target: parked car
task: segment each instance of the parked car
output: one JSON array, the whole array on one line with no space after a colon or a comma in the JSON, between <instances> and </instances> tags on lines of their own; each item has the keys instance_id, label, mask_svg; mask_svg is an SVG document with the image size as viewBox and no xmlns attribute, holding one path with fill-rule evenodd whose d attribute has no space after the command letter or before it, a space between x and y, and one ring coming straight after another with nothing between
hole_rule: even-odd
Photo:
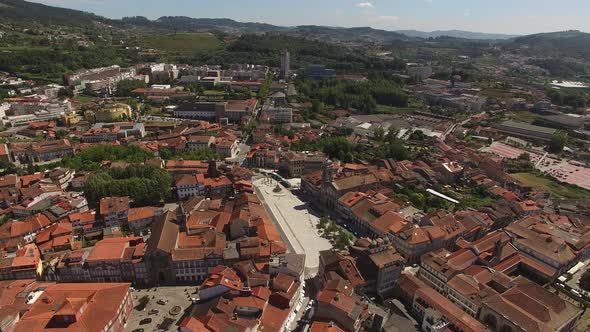
<instances>
[{"instance_id":1,"label":"parked car","mask_svg":"<svg viewBox=\"0 0 590 332\"><path fill-rule=\"evenodd\" d=\"M146 318L145 318L140 321L140 325L143 325L148 324L152 322L152 318L148 318L150 317Z\"/></svg>"},{"instance_id":2,"label":"parked car","mask_svg":"<svg viewBox=\"0 0 590 332\"><path fill-rule=\"evenodd\" d=\"M157 304L164 305L168 303L168 300L166 299L159 299L157 302Z\"/></svg>"},{"instance_id":3,"label":"parked car","mask_svg":"<svg viewBox=\"0 0 590 332\"><path fill-rule=\"evenodd\" d=\"M157 309L153 309L149 311L148 314L149 315L155 315L159 313L159 310Z\"/></svg>"}]
</instances>

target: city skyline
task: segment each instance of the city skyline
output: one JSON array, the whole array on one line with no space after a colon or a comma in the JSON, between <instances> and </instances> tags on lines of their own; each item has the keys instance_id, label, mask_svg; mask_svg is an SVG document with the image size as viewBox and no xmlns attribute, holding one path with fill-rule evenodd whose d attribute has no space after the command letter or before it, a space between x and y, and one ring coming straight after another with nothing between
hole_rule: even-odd
<instances>
[{"instance_id":1,"label":"city skyline","mask_svg":"<svg viewBox=\"0 0 590 332\"><path fill-rule=\"evenodd\" d=\"M253 0L248 7L234 0L206 1L169 0L164 7L161 2L149 3L138 0L115 1L111 0L33 0L36 2L54 6L83 10L111 18L119 18L127 16L143 16L153 19L163 16L185 16L197 18L228 18L243 22L260 22L282 26L315 25L349 27L370 26L374 28L388 30L419 30L423 31L446 30L461 30L486 33L527 34L575 29L583 31L590 31L590 24L583 15L590 11L590 3L579 0L565 0L558 3L548 0L524 0L516 2L507 0L487 1L480 1L476 4L466 0L459 0L451 2L440 0L398 0L394 1L372 0L327 0L320 3L306 0L278 4L268 0Z\"/></svg>"}]
</instances>

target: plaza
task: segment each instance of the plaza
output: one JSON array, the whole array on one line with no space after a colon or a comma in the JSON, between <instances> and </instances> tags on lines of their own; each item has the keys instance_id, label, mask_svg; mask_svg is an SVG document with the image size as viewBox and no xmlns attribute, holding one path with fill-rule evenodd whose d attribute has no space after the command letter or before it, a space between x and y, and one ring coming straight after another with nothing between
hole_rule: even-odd
<instances>
[{"instance_id":1,"label":"plaza","mask_svg":"<svg viewBox=\"0 0 590 332\"><path fill-rule=\"evenodd\" d=\"M264 206L272 217L283 238L292 252L306 255L305 266L305 272L306 278L310 278L316 275L319 267L319 251L332 249L332 245L328 239L322 237L318 231L319 216L310 213L306 203L302 201L288 190L274 180L267 178L260 178L253 182L257 195L261 200ZM281 190L275 192L277 185Z\"/></svg>"}]
</instances>

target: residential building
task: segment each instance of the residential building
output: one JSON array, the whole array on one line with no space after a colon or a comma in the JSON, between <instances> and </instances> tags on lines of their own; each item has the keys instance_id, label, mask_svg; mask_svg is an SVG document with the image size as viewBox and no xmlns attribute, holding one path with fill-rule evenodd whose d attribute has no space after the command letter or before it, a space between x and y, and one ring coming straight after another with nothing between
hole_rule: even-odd
<instances>
[{"instance_id":1,"label":"residential building","mask_svg":"<svg viewBox=\"0 0 590 332\"><path fill-rule=\"evenodd\" d=\"M333 290L322 290L317 295L317 301L318 305L316 313L316 317L321 320L332 321L339 325L345 330L354 332L359 331L363 322L369 315L367 303L340 292Z\"/></svg>"},{"instance_id":2,"label":"residential building","mask_svg":"<svg viewBox=\"0 0 590 332\"><path fill-rule=\"evenodd\" d=\"M155 222L156 216L156 208L152 207L141 207L137 208L129 208L128 213L127 221L130 229L135 230L139 230L147 228Z\"/></svg>"},{"instance_id":3,"label":"residential building","mask_svg":"<svg viewBox=\"0 0 590 332\"><path fill-rule=\"evenodd\" d=\"M228 101L226 105L224 114L219 114L217 120L221 119L219 117L223 118L227 118L230 122L235 123L241 123L243 119L250 117L254 112L256 108L258 103L256 99L250 99L246 100L232 100Z\"/></svg>"},{"instance_id":4,"label":"residential building","mask_svg":"<svg viewBox=\"0 0 590 332\"><path fill-rule=\"evenodd\" d=\"M433 75L433 71L432 67L426 66L422 66L418 64L407 64L406 70L409 76L416 81L422 81L429 78Z\"/></svg>"},{"instance_id":5,"label":"residential building","mask_svg":"<svg viewBox=\"0 0 590 332\"><path fill-rule=\"evenodd\" d=\"M199 151L206 150L211 148L215 142L215 137L213 136L202 136L192 135L188 138L187 142L187 146L189 150L194 151Z\"/></svg>"},{"instance_id":6,"label":"residential building","mask_svg":"<svg viewBox=\"0 0 590 332\"><path fill-rule=\"evenodd\" d=\"M393 294L395 286L402 272L405 263L404 259L391 244L381 240L372 240L366 238L357 240L354 245L350 247L351 254L356 257L357 266L366 282L363 288L365 292L375 293L382 298L388 298Z\"/></svg>"},{"instance_id":7,"label":"residential building","mask_svg":"<svg viewBox=\"0 0 590 332\"><path fill-rule=\"evenodd\" d=\"M75 175L75 170L66 168L59 167L52 170L48 175L55 185L64 190L69 186Z\"/></svg>"},{"instance_id":8,"label":"residential building","mask_svg":"<svg viewBox=\"0 0 590 332\"><path fill-rule=\"evenodd\" d=\"M516 331L521 332L536 331L553 331L566 332L573 331L583 312L580 308L533 282L523 277L518 277L513 280L514 286L504 292L491 296L483 301L483 306L479 318L483 322L489 326L492 331Z\"/></svg>"},{"instance_id":9,"label":"residential building","mask_svg":"<svg viewBox=\"0 0 590 332\"><path fill-rule=\"evenodd\" d=\"M305 156L299 153L290 151L281 155L281 167L288 176L289 177L294 178L301 177L303 174L304 164L305 160Z\"/></svg>"},{"instance_id":10,"label":"residential building","mask_svg":"<svg viewBox=\"0 0 590 332\"><path fill-rule=\"evenodd\" d=\"M135 284L145 285L149 284L148 267L144 258L146 245L141 237L124 237L120 238L107 238L97 242L85 260L84 268L88 271L89 280L80 280L78 281L105 282L132 282ZM60 270L57 275L61 274Z\"/></svg>"},{"instance_id":11,"label":"residential building","mask_svg":"<svg viewBox=\"0 0 590 332\"><path fill-rule=\"evenodd\" d=\"M66 156L74 156L74 149L68 139L61 139L59 140L29 143L14 143L10 144L10 150L14 161L19 162L22 164L53 161L59 159L61 159Z\"/></svg>"},{"instance_id":12,"label":"residential building","mask_svg":"<svg viewBox=\"0 0 590 332\"><path fill-rule=\"evenodd\" d=\"M15 255L11 257L0 258L0 280L21 279L36 279L41 277L43 273L43 264L40 252L37 246L31 243L26 245L21 249L17 250Z\"/></svg>"},{"instance_id":13,"label":"residential building","mask_svg":"<svg viewBox=\"0 0 590 332\"><path fill-rule=\"evenodd\" d=\"M117 140L117 134L113 131L108 128L92 128L81 135L80 140L83 143L99 143L103 142L112 143Z\"/></svg>"},{"instance_id":14,"label":"residential building","mask_svg":"<svg viewBox=\"0 0 590 332\"><path fill-rule=\"evenodd\" d=\"M129 197L105 197L100 200L99 205L99 213L104 222L106 227L120 226L128 222L129 206Z\"/></svg>"},{"instance_id":15,"label":"residential building","mask_svg":"<svg viewBox=\"0 0 590 332\"><path fill-rule=\"evenodd\" d=\"M202 174L190 175L186 174L178 176L175 182L176 192L179 199L184 199L189 197L202 196L206 195L206 190L205 186L204 175Z\"/></svg>"},{"instance_id":16,"label":"residential building","mask_svg":"<svg viewBox=\"0 0 590 332\"><path fill-rule=\"evenodd\" d=\"M181 118L204 120L212 120L214 121L220 118L222 118L226 111L227 103L215 102L199 102L195 103L181 103L178 107L174 109L174 116Z\"/></svg>"},{"instance_id":17,"label":"residential building","mask_svg":"<svg viewBox=\"0 0 590 332\"><path fill-rule=\"evenodd\" d=\"M279 107L275 106L265 105L262 109L261 118L268 121L273 124L277 124L292 123L293 121L293 109L286 107Z\"/></svg>"}]
</instances>

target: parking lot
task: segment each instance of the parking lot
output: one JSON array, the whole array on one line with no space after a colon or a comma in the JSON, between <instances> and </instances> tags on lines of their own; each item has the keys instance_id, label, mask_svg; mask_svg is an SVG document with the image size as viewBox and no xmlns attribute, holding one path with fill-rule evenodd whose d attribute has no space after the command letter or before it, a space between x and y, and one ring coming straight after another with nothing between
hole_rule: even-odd
<instances>
[{"instance_id":1,"label":"parking lot","mask_svg":"<svg viewBox=\"0 0 590 332\"><path fill-rule=\"evenodd\" d=\"M513 147L499 142L495 142L490 146L482 149L482 151L492 153L504 158L514 159L517 158L524 153L528 153L531 157L531 161L535 166L539 170L543 173L548 175L560 182L574 184L585 189L590 190L590 168L585 167L572 164L566 160L559 160L546 156L541 153L536 153Z\"/></svg>"},{"instance_id":2,"label":"parking lot","mask_svg":"<svg viewBox=\"0 0 590 332\"><path fill-rule=\"evenodd\" d=\"M183 315L185 310L191 305L191 297L194 297L195 287L183 286L175 286L173 287L161 287L137 290L133 291L133 298L135 308L140 303L140 299L145 296L149 296L149 301L146 307L141 311L134 309L126 325L125 331L130 332L142 329L146 332L150 331L176 331L178 328L177 324ZM167 318L171 318L173 322L168 329L159 329L160 324ZM176 306L180 307L180 313L171 313L172 308ZM151 322L140 324L145 318L151 318ZM168 301L164 304L159 304L158 300ZM159 312L155 313L156 309Z\"/></svg>"}]
</instances>

